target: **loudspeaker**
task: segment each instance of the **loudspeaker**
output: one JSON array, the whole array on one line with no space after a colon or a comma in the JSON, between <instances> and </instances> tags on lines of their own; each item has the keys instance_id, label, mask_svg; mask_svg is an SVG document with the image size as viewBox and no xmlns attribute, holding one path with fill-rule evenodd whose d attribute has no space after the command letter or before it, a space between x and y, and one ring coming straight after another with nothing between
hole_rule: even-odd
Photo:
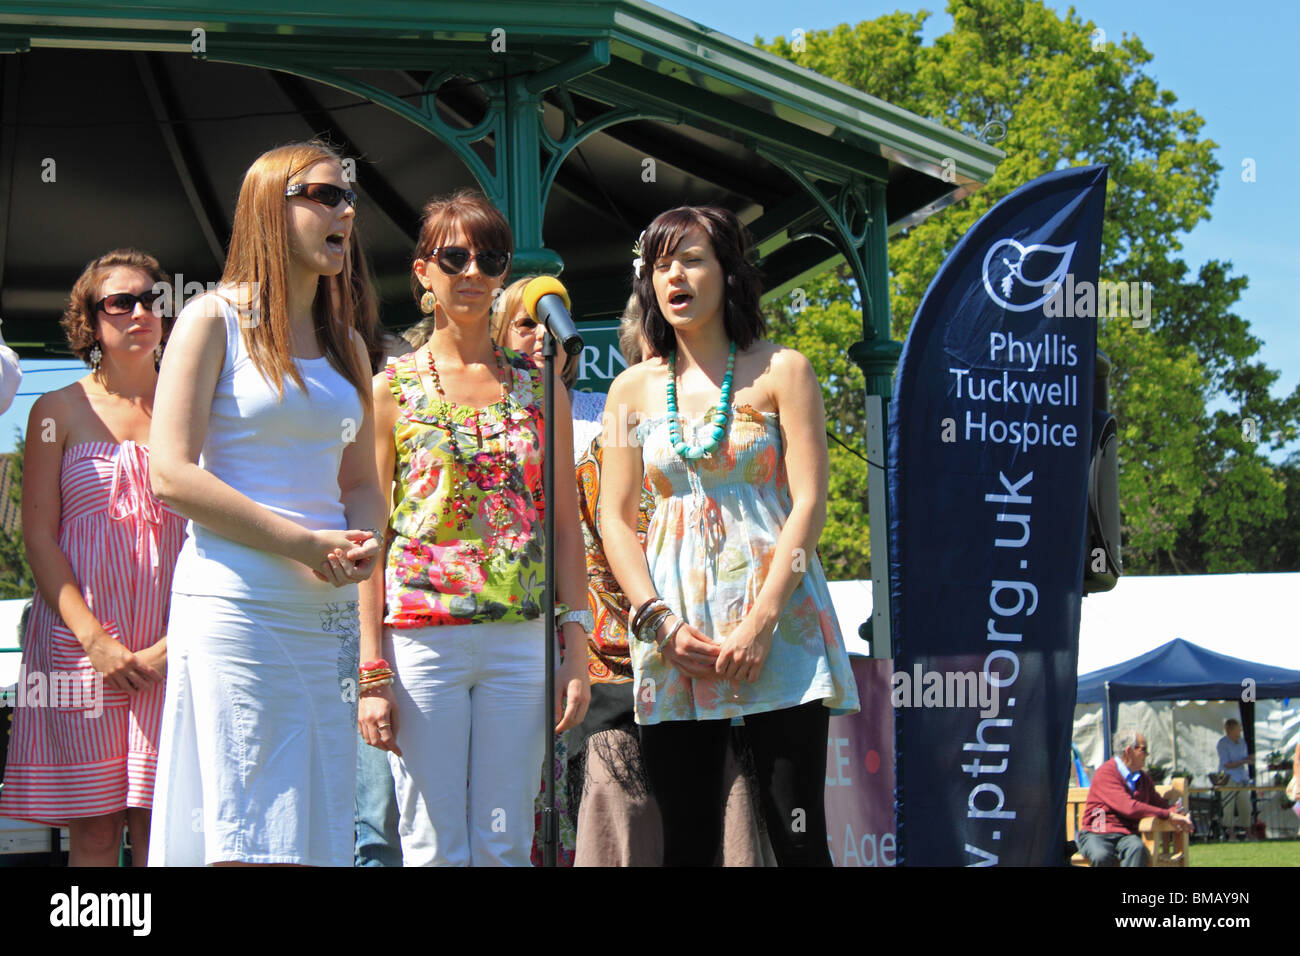
<instances>
[{"instance_id":1,"label":"loudspeaker","mask_svg":"<svg viewBox=\"0 0 1300 956\"><path fill-rule=\"evenodd\" d=\"M1112 366L1107 356L1098 349L1096 356L1093 421L1088 486L1088 511L1084 582L1084 594L1109 591L1113 588L1122 572L1121 525L1118 490L1118 441L1116 420L1109 412L1109 377Z\"/></svg>"}]
</instances>

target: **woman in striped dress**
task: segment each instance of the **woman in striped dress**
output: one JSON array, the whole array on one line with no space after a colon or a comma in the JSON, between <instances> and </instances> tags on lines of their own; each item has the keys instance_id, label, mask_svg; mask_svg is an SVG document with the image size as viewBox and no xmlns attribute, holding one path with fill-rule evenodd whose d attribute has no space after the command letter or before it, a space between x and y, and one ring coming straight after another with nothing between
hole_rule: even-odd
<instances>
[{"instance_id":1,"label":"woman in striped dress","mask_svg":"<svg viewBox=\"0 0 1300 956\"><path fill-rule=\"evenodd\" d=\"M26 633L0 816L69 826L71 866L116 866L124 823L130 828L134 864L145 864L166 664L166 625L172 573L183 538L183 520L150 493L148 441L158 360L168 325L154 308L156 284L171 282L153 257L134 250L117 250L90 262L74 286L62 323L72 352L91 366L91 373L69 386L43 395L31 409L25 446L22 512L24 540L38 590Z\"/></svg>"}]
</instances>

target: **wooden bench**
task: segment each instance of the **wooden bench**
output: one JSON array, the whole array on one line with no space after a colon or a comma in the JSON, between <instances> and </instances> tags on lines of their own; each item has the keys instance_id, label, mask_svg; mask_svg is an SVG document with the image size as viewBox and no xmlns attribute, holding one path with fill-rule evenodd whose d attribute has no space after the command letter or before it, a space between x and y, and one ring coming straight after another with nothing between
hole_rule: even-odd
<instances>
[{"instance_id":1,"label":"wooden bench","mask_svg":"<svg viewBox=\"0 0 1300 956\"><path fill-rule=\"evenodd\" d=\"M1066 834L1068 845L1075 847L1069 861L1072 866L1089 866L1089 861L1077 848L1076 837L1089 790L1087 787L1070 787L1067 793L1066 816Z\"/></svg>"},{"instance_id":2,"label":"wooden bench","mask_svg":"<svg viewBox=\"0 0 1300 956\"><path fill-rule=\"evenodd\" d=\"M1139 831L1154 867L1188 866L1189 834L1165 819L1151 817L1140 820ZM1072 845L1075 841L1087 798L1089 788L1071 786L1067 793L1066 816L1066 836ZM1188 782L1187 777L1175 777L1170 784L1155 787L1157 792L1172 805L1181 799L1187 806ZM1075 851L1069 859L1072 866L1089 866L1089 861L1075 846Z\"/></svg>"}]
</instances>

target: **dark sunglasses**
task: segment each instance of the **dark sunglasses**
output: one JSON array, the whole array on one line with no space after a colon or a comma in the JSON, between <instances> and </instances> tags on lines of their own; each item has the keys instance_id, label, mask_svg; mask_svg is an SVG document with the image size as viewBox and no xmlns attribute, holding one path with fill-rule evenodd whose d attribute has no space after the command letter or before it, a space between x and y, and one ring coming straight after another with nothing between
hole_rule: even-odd
<instances>
[{"instance_id":1,"label":"dark sunglasses","mask_svg":"<svg viewBox=\"0 0 1300 956\"><path fill-rule=\"evenodd\" d=\"M301 196L331 208L336 207L341 200L347 202L349 206L355 209L357 197L355 191L327 183L298 183L287 186L285 197Z\"/></svg>"},{"instance_id":2,"label":"dark sunglasses","mask_svg":"<svg viewBox=\"0 0 1300 956\"><path fill-rule=\"evenodd\" d=\"M138 302L147 310L152 310L155 302L160 299L162 294L156 291L151 290L138 295L127 293L117 293L106 296L95 303L95 310L104 312L109 315L125 315L133 313Z\"/></svg>"},{"instance_id":3,"label":"dark sunglasses","mask_svg":"<svg viewBox=\"0 0 1300 956\"><path fill-rule=\"evenodd\" d=\"M480 271L483 275L494 278L503 274L508 267L511 257L510 253L501 251L486 251L475 254L462 247L452 246L433 249L427 258L433 259L445 274L453 276L463 273L472 259L476 260Z\"/></svg>"}]
</instances>

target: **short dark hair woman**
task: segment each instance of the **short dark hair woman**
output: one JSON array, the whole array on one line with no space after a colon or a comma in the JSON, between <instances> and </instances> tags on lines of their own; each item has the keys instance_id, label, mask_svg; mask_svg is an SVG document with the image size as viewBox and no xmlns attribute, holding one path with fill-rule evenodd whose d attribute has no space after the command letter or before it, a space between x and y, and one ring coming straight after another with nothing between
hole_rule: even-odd
<instances>
[{"instance_id":1,"label":"short dark hair woman","mask_svg":"<svg viewBox=\"0 0 1300 956\"><path fill-rule=\"evenodd\" d=\"M743 227L731 212L713 207L682 207L659 215L644 233L636 290L644 312L645 335L656 357L624 371L610 388L601 495L606 556L630 603L635 702L646 770L664 819L664 865L709 865L714 859L723 817L720 783L731 720L742 716L755 760L763 811L778 864L829 865L823 805L828 716L858 709L857 690L816 550L826 511L828 462L822 394L811 365L800 353L762 340L758 277L747 261ZM647 479L657 501L642 551L635 532L642 485Z\"/></svg>"},{"instance_id":2,"label":"short dark hair woman","mask_svg":"<svg viewBox=\"0 0 1300 956\"><path fill-rule=\"evenodd\" d=\"M403 865L528 865L533 831L533 806L546 736L542 602L545 573L542 539L544 507L556 509L556 596L572 610L558 618L568 652L556 675L559 732L583 720L590 694L587 678L583 546L577 511L568 397L560 389L555 396L555 448L542 448L542 373L529 358L494 345L488 327L493 300L506 277L514 241L502 214L481 195L463 192L427 204L411 269L420 310L434 319L428 337L416 351L396 359L372 382L377 426L372 448L382 482L396 481L387 515L385 573L361 589L363 679L359 713L360 732L369 744L389 752L397 788ZM543 453L559 456L553 500L542 499Z\"/></svg>"}]
</instances>

